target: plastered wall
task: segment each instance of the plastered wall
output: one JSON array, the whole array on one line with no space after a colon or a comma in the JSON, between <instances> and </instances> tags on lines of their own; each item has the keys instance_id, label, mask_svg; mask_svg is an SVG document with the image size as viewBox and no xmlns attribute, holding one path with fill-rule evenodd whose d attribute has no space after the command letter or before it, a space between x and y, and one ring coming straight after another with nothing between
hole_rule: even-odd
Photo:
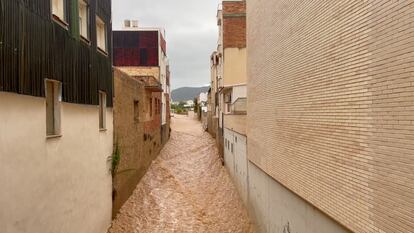
<instances>
[{"instance_id":1,"label":"plastered wall","mask_svg":"<svg viewBox=\"0 0 414 233\"><path fill-rule=\"evenodd\" d=\"M61 121L62 137L50 139L46 139L46 106L45 99L41 98L0 92L0 182L1 186L0 199L0 224L2 233L100 233L106 232L111 222L112 195L112 183L108 158L112 153L113 140L112 109L108 109L106 119L107 131L99 131L99 121L98 106L94 106L62 103Z\"/></svg>"},{"instance_id":2,"label":"plastered wall","mask_svg":"<svg viewBox=\"0 0 414 233\"><path fill-rule=\"evenodd\" d=\"M246 74L247 74L246 67L246 56L247 51L246 48L225 48L224 51L224 77L223 82L225 87L243 84L245 84L247 79Z\"/></svg>"}]
</instances>

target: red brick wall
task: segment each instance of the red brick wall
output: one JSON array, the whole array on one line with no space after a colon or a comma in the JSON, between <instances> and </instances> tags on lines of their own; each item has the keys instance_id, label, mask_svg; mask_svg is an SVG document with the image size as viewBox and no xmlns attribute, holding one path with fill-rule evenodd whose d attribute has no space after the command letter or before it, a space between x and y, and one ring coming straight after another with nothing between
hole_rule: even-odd
<instances>
[{"instance_id":1,"label":"red brick wall","mask_svg":"<svg viewBox=\"0 0 414 233\"><path fill-rule=\"evenodd\" d=\"M246 5L245 1L224 1L223 4L223 13L226 14L242 14L246 13Z\"/></svg>"},{"instance_id":2,"label":"red brick wall","mask_svg":"<svg viewBox=\"0 0 414 233\"><path fill-rule=\"evenodd\" d=\"M246 6L245 2L223 2L223 40L224 48L246 48Z\"/></svg>"}]
</instances>

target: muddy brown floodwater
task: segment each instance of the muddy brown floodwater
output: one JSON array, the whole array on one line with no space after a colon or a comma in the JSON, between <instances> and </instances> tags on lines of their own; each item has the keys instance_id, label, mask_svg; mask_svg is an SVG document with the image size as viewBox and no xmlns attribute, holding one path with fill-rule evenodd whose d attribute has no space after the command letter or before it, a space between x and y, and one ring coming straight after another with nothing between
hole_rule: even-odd
<instances>
[{"instance_id":1,"label":"muddy brown floodwater","mask_svg":"<svg viewBox=\"0 0 414 233\"><path fill-rule=\"evenodd\" d=\"M225 168L221 165L214 139L207 133L203 131L200 123L185 116L174 116L172 124L172 134L170 140L153 163L146 174L136 188L133 194L121 209L119 214L113 222L109 233L121 233L150 232L154 233L173 232L210 232L214 233L229 232L254 232L246 210Z\"/></svg>"}]
</instances>

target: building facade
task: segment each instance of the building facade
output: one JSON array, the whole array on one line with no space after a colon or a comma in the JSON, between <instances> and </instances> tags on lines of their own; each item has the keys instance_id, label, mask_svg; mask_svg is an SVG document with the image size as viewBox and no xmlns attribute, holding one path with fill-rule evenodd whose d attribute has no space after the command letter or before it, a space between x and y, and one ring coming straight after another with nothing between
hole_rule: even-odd
<instances>
[{"instance_id":1,"label":"building facade","mask_svg":"<svg viewBox=\"0 0 414 233\"><path fill-rule=\"evenodd\" d=\"M0 194L0 218L1 232L9 233L20 232L43 232L48 233L61 232L100 233L105 232L111 223L112 187L109 158L112 154L113 141L112 108L112 93L111 0L67 1L60 0L48 1L0 0L0 181L3 190Z\"/></svg>"},{"instance_id":2,"label":"building facade","mask_svg":"<svg viewBox=\"0 0 414 233\"><path fill-rule=\"evenodd\" d=\"M412 1L271 1L249 0L247 8L248 48L248 118L247 122L249 173L249 196L250 208L256 217L256 224L261 232L329 233L336 232L414 232L414 159L414 135L413 56L414 10Z\"/></svg>"},{"instance_id":3,"label":"building facade","mask_svg":"<svg viewBox=\"0 0 414 233\"><path fill-rule=\"evenodd\" d=\"M223 1L217 12L217 22L219 31L219 35L217 49L211 56L211 101L210 114L213 130L213 134L216 138L219 149L225 160L229 156L235 156L226 153L225 142L231 139L225 137L225 133L226 129L240 135L238 137L246 137L245 128L247 91L246 86L247 79L246 66L246 1ZM234 164L228 164L228 166L234 167Z\"/></svg>"},{"instance_id":4,"label":"building facade","mask_svg":"<svg viewBox=\"0 0 414 233\"><path fill-rule=\"evenodd\" d=\"M158 82L161 87L161 112L160 116L161 126L160 125L162 142L164 144L168 141L170 132L170 71L166 48L166 43L163 31L160 29L153 29L134 27L126 27L131 24L126 24L125 30L119 31L114 31L113 35L114 39L114 66L129 75L136 78L143 77L151 77Z\"/></svg>"},{"instance_id":5,"label":"building facade","mask_svg":"<svg viewBox=\"0 0 414 233\"><path fill-rule=\"evenodd\" d=\"M224 163L233 178L242 197L246 204L248 191L247 180L247 144L246 125L247 103L247 79L246 64L247 60L246 39L246 1L223 1L217 12L217 21L219 32L217 50L213 52L210 58L211 68L211 87L209 95L209 100L207 118L207 129L216 139Z\"/></svg>"},{"instance_id":6,"label":"building facade","mask_svg":"<svg viewBox=\"0 0 414 233\"><path fill-rule=\"evenodd\" d=\"M218 135L219 131L219 113L218 98L219 94L218 89L218 82L221 77L219 69L221 68L219 55L217 51L214 51L211 56L210 58L211 80L210 86L208 106L209 106L208 113L208 132L217 140Z\"/></svg>"},{"instance_id":7,"label":"building facade","mask_svg":"<svg viewBox=\"0 0 414 233\"><path fill-rule=\"evenodd\" d=\"M148 169L152 162L158 155L162 147L160 127L161 123L161 95L162 89L158 82L150 77L132 77L114 67L114 88L115 92L114 101L114 134L115 144L118 149L120 157L119 163L113 177L114 195L113 216L115 217L122 206L128 199L135 189L137 185Z\"/></svg>"}]
</instances>

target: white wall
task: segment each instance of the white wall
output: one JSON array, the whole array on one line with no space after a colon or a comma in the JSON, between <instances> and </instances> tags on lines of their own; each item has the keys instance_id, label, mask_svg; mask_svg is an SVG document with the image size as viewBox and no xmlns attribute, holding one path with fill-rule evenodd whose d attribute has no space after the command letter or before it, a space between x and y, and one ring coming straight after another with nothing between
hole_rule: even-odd
<instances>
[{"instance_id":1,"label":"white wall","mask_svg":"<svg viewBox=\"0 0 414 233\"><path fill-rule=\"evenodd\" d=\"M99 118L97 106L81 105L62 103L62 138L46 139L45 99L8 93L0 92L0 214L1 233L105 233L111 222L112 193L112 182L107 159L112 153L113 142L112 109L107 110L107 131L99 132Z\"/></svg>"},{"instance_id":2,"label":"white wall","mask_svg":"<svg viewBox=\"0 0 414 233\"><path fill-rule=\"evenodd\" d=\"M234 181L239 192L245 204L247 205L248 197L248 182L247 151L247 137L226 128L224 130L224 155L225 165ZM231 145L233 145L233 149L232 151ZM226 141L229 143L226 145Z\"/></svg>"}]
</instances>

